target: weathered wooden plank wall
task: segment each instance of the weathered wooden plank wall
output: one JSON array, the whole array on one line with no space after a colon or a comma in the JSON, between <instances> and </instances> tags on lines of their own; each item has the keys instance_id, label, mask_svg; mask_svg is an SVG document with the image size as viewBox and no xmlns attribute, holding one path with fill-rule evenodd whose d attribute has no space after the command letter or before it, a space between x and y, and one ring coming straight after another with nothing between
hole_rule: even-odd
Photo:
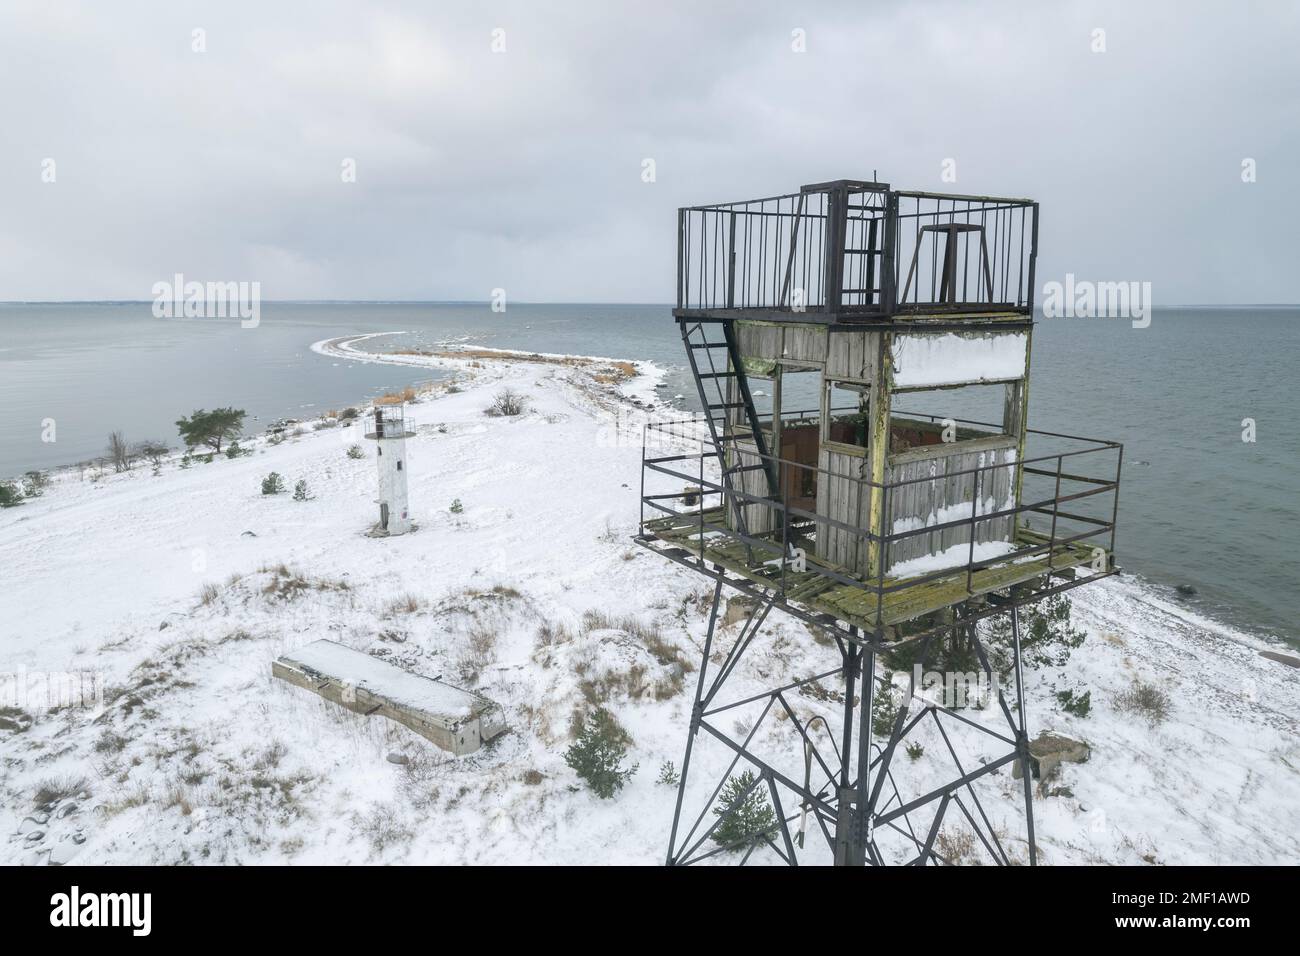
<instances>
[{"instance_id":1,"label":"weathered wooden plank wall","mask_svg":"<svg viewBox=\"0 0 1300 956\"><path fill-rule=\"evenodd\" d=\"M862 475L864 457L823 445L819 452L819 469L817 492L817 513L853 526L866 527L868 501L862 493L863 487L857 479ZM831 564L855 569L861 552L861 560L865 562L865 548L860 537L847 530L826 525L819 525L817 533L817 556Z\"/></svg>"},{"instance_id":2,"label":"weathered wooden plank wall","mask_svg":"<svg viewBox=\"0 0 1300 956\"><path fill-rule=\"evenodd\" d=\"M978 450L963 451L961 443L945 446L926 446L924 456L913 452L892 460L887 473L891 482L920 478L932 479L890 489L886 527L895 532L970 516L978 476L980 504L977 513L986 514L1011 507L1018 439L1012 436L980 440ZM886 571L899 563L970 542L969 526L960 526L946 530L917 535L889 544L886 557ZM1010 541L1013 537L1013 518L1005 517L977 523L975 542ZM1001 466L975 474L957 474L981 466Z\"/></svg>"},{"instance_id":3,"label":"weathered wooden plank wall","mask_svg":"<svg viewBox=\"0 0 1300 956\"><path fill-rule=\"evenodd\" d=\"M757 503L750 503L742 506L746 530L749 535L761 534L776 528L778 519L773 506ZM761 470L740 471L733 479L733 486L742 492L762 498L768 497L769 491L766 473ZM734 444L741 465L746 466L763 464L753 442L741 439ZM729 503L728 522L731 527L735 528L736 505L734 501Z\"/></svg>"}]
</instances>

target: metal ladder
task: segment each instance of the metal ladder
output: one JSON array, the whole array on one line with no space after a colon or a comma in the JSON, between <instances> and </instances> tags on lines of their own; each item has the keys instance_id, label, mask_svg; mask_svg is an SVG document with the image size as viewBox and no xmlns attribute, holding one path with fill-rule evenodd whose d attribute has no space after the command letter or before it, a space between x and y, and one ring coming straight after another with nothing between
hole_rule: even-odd
<instances>
[{"instance_id":1,"label":"metal ladder","mask_svg":"<svg viewBox=\"0 0 1300 956\"><path fill-rule=\"evenodd\" d=\"M732 321L728 319L696 320L683 318L678 320L686 352L714 449L710 454L718 458L721 471L721 483L727 493L724 497L736 502L735 511L738 532L745 538L750 537L745 520L745 507L736 499L733 481L737 475L760 470L765 471L769 495L775 499L779 493L777 470L770 458L765 436L761 428L746 377L743 372ZM759 457L758 464L744 465L735 444L743 435L729 429L729 412L742 408ZM739 401L730 400L727 387L729 381L735 381ZM723 338L709 338L709 326L722 326ZM752 548L746 540L747 555L752 564ZM728 461L728 451L736 452ZM706 382L713 385L711 394Z\"/></svg>"}]
</instances>

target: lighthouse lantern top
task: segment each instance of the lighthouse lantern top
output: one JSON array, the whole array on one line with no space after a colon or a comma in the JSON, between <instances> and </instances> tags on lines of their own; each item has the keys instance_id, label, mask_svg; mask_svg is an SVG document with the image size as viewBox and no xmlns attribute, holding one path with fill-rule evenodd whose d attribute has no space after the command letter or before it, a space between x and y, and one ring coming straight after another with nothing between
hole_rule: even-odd
<instances>
[{"instance_id":1,"label":"lighthouse lantern top","mask_svg":"<svg viewBox=\"0 0 1300 956\"><path fill-rule=\"evenodd\" d=\"M365 415L365 437L369 439L391 439L412 437L414 433L414 423L406 413L404 404L377 404Z\"/></svg>"}]
</instances>

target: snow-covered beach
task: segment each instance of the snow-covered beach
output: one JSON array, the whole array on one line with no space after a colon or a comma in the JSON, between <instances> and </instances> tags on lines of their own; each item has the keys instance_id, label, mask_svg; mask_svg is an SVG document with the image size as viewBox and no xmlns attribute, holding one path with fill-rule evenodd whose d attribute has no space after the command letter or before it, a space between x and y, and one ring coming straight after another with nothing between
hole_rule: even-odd
<instances>
[{"instance_id":1,"label":"snow-covered beach","mask_svg":"<svg viewBox=\"0 0 1300 956\"><path fill-rule=\"evenodd\" d=\"M657 863L664 860L673 792L655 780L662 763L680 760L707 612L703 580L635 546L641 447L635 429L617 427L651 408L660 373L652 365L554 356L377 355L354 337L313 347L352 360L424 365L454 372L409 407L418 432L408 443L414 534L373 538L374 460L356 424L305 429L281 443L243 442L253 454L180 469L175 462L86 482L76 471L60 471L42 496L0 513L0 563L6 570L1 640L19 702L0 701L0 814L4 862L163 863ZM1029 723L1089 742L1091 759L1064 767L1055 794L1034 802L1042 863L1300 863L1300 670L1259 655L1270 646L1163 603L1130 577L1072 591L1074 622L1089 633L1064 670L1036 670L1026 687ZM484 694L502 705L511 731L477 754L455 759L393 723L357 716L271 678L270 662L286 650L323 637ZM563 760L573 714L599 698L627 729L638 772L615 798L603 801L584 789ZM744 666L771 675L821 670L833 657L801 623L781 617ZM43 711L33 687L90 673L104 703ZM1168 718L1150 725L1114 705L1135 678L1159 686L1171 700ZM1061 712L1052 691L1067 684L1091 690L1093 707L1087 718ZM483 412L503 386L528 398L524 416L491 419ZM269 471L309 484L310 500L259 493ZM1015 825L1019 784L1004 772L994 785L1006 798L993 812ZM835 705L800 696L800 709L833 715Z\"/></svg>"}]
</instances>

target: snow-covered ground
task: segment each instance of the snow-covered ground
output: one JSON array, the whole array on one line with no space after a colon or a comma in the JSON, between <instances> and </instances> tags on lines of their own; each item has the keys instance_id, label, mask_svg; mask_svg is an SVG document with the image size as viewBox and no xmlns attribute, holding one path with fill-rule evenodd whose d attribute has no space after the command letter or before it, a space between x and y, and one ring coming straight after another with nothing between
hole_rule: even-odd
<instances>
[{"instance_id":1,"label":"snow-covered ground","mask_svg":"<svg viewBox=\"0 0 1300 956\"><path fill-rule=\"evenodd\" d=\"M707 581L631 544L638 513L640 435L614 426L632 410L629 394L648 405L658 373L646 365L632 382L613 384L595 366L407 357L459 373L411 407L419 432L407 445L414 533L393 539L366 536L375 519L375 452L354 427L310 428L276 446L259 439L247 457L85 480L75 471L58 474L43 496L0 513L3 672L26 706L0 710L0 862L157 863L659 863L666 851L674 791L655 781L663 761L680 762L707 612ZM1044 863L1300 863L1300 670L1258 656L1263 645L1161 603L1133 579L1113 579L1073 591L1075 622L1090 634L1065 669L1034 672L1027 689L1031 728L1060 730L1093 746L1089 762L1065 765L1054 795L1035 800L1035 822ZM271 677L271 661L286 649L325 637L489 696L504 707L511 731L474 756L451 758L401 726L347 712ZM602 699L630 734L637 773L613 800L593 797L563 762L573 715L592 699ZM794 620L776 615L736 677L738 695L835 665L837 654ZM1169 694L1171 715L1153 727L1116 707L1116 699L1138 677ZM81 675L105 703L42 711L39 687ZM1014 832L1020 822L1019 783L1000 772L989 786L991 816ZM530 411L518 418L490 418L483 411L504 385L528 396ZM310 501L260 494L260 480L270 471L309 483ZM1052 689L1089 687L1094 707L1085 719L1060 712ZM792 694L801 719L818 712L837 722L835 702ZM726 764L701 750L698 766L717 775ZM357 343L318 345L363 359ZM930 773L925 755L900 772Z\"/></svg>"}]
</instances>

